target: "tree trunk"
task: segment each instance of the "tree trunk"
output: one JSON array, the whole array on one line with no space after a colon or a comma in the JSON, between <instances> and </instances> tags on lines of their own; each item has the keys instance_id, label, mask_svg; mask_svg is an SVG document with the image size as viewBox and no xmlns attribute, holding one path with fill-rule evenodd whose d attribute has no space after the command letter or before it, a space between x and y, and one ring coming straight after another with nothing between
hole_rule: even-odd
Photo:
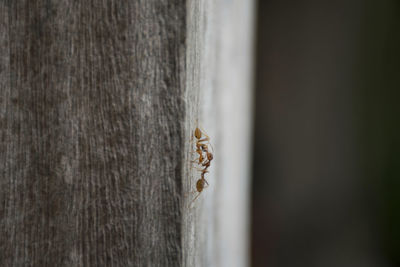
<instances>
[{"instance_id":1,"label":"tree trunk","mask_svg":"<svg viewBox=\"0 0 400 267\"><path fill-rule=\"evenodd\" d=\"M0 266L244 266L247 262L247 210L249 122L250 108L251 2L235 0L229 1L161 0L131 1L94 1L17 0L0 2L0 183ZM190 193L200 174L190 162L193 149L190 139L198 122L211 137L215 157L207 177L210 185L197 200L191 203L196 194Z\"/></svg>"}]
</instances>

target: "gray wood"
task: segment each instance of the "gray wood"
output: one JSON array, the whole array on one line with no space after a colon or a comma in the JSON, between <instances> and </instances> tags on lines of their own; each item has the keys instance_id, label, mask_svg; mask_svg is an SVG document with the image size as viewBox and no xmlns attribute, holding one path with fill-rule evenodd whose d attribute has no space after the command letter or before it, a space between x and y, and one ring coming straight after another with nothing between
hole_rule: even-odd
<instances>
[{"instance_id":1,"label":"gray wood","mask_svg":"<svg viewBox=\"0 0 400 267\"><path fill-rule=\"evenodd\" d=\"M1 110L1 181L0 266L176 266L181 264L181 225L180 196L182 192L182 155L184 103L180 97L184 90L183 81L185 52L185 1L160 0L144 1L55 1L0 1L1 37Z\"/></svg>"},{"instance_id":2,"label":"gray wood","mask_svg":"<svg viewBox=\"0 0 400 267\"><path fill-rule=\"evenodd\" d=\"M0 2L0 262L0 266L240 266L246 265L247 172L249 131L248 125L250 86L251 1L196 1L192 0L98 1L15 0ZM212 135L216 158L210 174L210 188L189 208L189 204L194 195L189 193L199 173L190 166L190 136L198 120ZM241 26L234 18L239 15L245 18ZM233 85L229 81L231 75L239 75ZM238 116L235 121L226 114L231 112ZM237 25L242 35L233 36ZM228 222L232 227L220 230ZM232 161L232 152L239 156ZM226 103L228 94L233 102Z\"/></svg>"}]
</instances>

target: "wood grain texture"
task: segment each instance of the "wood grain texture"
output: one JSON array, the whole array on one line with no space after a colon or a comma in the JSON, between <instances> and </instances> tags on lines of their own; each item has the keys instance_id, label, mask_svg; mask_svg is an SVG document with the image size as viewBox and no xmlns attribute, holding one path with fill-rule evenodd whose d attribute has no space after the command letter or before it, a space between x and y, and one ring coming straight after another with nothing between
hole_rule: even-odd
<instances>
[{"instance_id":1,"label":"wood grain texture","mask_svg":"<svg viewBox=\"0 0 400 267\"><path fill-rule=\"evenodd\" d=\"M247 262L247 211L251 89L252 1L232 0L227 1L167 0L120 1L15 0L0 2L0 238L0 266L245 266ZM195 195L189 193L200 174L190 166L191 149L190 136L197 125L203 126L210 134L215 151L215 159L208 175L210 186L194 204L193 208L187 207Z\"/></svg>"},{"instance_id":2,"label":"wood grain texture","mask_svg":"<svg viewBox=\"0 0 400 267\"><path fill-rule=\"evenodd\" d=\"M183 99L185 74L186 5L184 0L104 1L13 0L0 2L0 199L0 266L181 266L181 239L182 151L185 107Z\"/></svg>"}]
</instances>

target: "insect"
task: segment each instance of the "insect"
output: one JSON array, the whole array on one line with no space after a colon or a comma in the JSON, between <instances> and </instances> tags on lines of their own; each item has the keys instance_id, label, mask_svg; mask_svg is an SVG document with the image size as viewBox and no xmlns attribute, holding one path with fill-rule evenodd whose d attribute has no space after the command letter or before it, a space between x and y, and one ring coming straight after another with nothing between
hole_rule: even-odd
<instances>
[{"instance_id":1,"label":"insect","mask_svg":"<svg viewBox=\"0 0 400 267\"><path fill-rule=\"evenodd\" d=\"M206 145L202 144L199 144L197 140L196 145L196 150L195 152L199 154L199 156L198 160L191 161L194 163L202 164L205 158L204 158L203 154L204 146Z\"/></svg>"},{"instance_id":2,"label":"insect","mask_svg":"<svg viewBox=\"0 0 400 267\"><path fill-rule=\"evenodd\" d=\"M205 145L202 146L202 151L206 153L206 155L207 161L204 161L202 164L203 167L205 167L203 170L203 172L207 171L207 170L210 166L211 162L213 159L213 155L212 153L208 151L208 147Z\"/></svg>"},{"instance_id":3,"label":"insect","mask_svg":"<svg viewBox=\"0 0 400 267\"><path fill-rule=\"evenodd\" d=\"M201 178L197 180L196 185L196 189L198 193L197 196L190 202L192 203L199 197L204 188L206 188L208 185L208 183L204 176L207 171L205 172L202 172L201 177Z\"/></svg>"},{"instance_id":4,"label":"insect","mask_svg":"<svg viewBox=\"0 0 400 267\"><path fill-rule=\"evenodd\" d=\"M200 164L204 161L203 152L205 152L208 159L210 153L212 158L212 156L211 152L208 152L208 145L212 146L211 145L209 141L210 141L210 137L199 129L197 126L194 132L194 135L197 140L196 141L196 153L200 154L199 155L199 158L198 163ZM203 135L205 136L202 140Z\"/></svg>"},{"instance_id":5,"label":"insect","mask_svg":"<svg viewBox=\"0 0 400 267\"><path fill-rule=\"evenodd\" d=\"M196 185L196 189L198 193L196 197L193 199L191 203L195 201L200 195L203 190L208 184L207 180L205 178L205 174L209 172L208 169L210 166L213 159L213 154L209 151L208 146L209 145L211 146L210 142L210 137L199 129L197 126L194 132L194 136L196 139L196 146L195 153L197 153L199 157L197 160L191 162L196 163L202 168L198 169L201 173L201 178L197 180Z\"/></svg>"}]
</instances>

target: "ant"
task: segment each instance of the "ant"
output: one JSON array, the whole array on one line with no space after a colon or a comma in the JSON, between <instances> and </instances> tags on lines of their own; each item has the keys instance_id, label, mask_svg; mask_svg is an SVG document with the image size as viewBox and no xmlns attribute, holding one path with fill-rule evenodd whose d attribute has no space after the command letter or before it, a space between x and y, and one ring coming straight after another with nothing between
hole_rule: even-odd
<instances>
[{"instance_id":1,"label":"ant","mask_svg":"<svg viewBox=\"0 0 400 267\"><path fill-rule=\"evenodd\" d=\"M204 176L207 171L203 172L202 171L201 178L197 180L196 185L196 189L198 193L197 196L190 202L192 203L199 197L204 188L208 187L209 184L208 183Z\"/></svg>"},{"instance_id":2,"label":"ant","mask_svg":"<svg viewBox=\"0 0 400 267\"><path fill-rule=\"evenodd\" d=\"M192 161L205 168L198 170L201 171L201 178L197 180L196 185L196 189L198 193L198 195L193 199L191 203L195 201L200 195L201 193L208 183L205 178L205 174L208 173L208 169L210 166L211 162L213 159L213 155L208 149L208 145L212 146L211 145L209 141L210 137L199 129L197 126L194 132L194 135L197 140L196 141L196 150L195 152L200 155L199 156L198 160ZM202 139L203 134L205 137Z\"/></svg>"},{"instance_id":3,"label":"ant","mask_svg":"<svg viewBox=\"0 0 400 267\"><path fill-rule=\"evenodd\" d=\"M205 145L202 146L202 151L206 153L206 156L208 161L203 162L202 165L204 167L205 167L202 172L206 172L207 170L210 166L211 162L213 159L213 155L212 153L208 151L208 147Z\"/></svg>"},{"instance_id":4,"label":"ant","mask_svg":"<svg viewBox=\"0 0 400 267\"><path fill-rule=\"evenodd\" d=\"M191 161L193 162L197 162L199 165L204 163L205 157L204 159L203 153L206 153L207 160L210 161L214 158L213 157L212 153L208 151L208 147L207 144L212 145L209 143L210 137L206 134L203 132L197 127L195 130L194 135L197 140L196 143L196 153L200 154L199 155L199 157L198 161ZM201 140L203 134L205 137L202 139ZM203 142L209 142L206 144Z\"/></svg>"}]
</instances>

